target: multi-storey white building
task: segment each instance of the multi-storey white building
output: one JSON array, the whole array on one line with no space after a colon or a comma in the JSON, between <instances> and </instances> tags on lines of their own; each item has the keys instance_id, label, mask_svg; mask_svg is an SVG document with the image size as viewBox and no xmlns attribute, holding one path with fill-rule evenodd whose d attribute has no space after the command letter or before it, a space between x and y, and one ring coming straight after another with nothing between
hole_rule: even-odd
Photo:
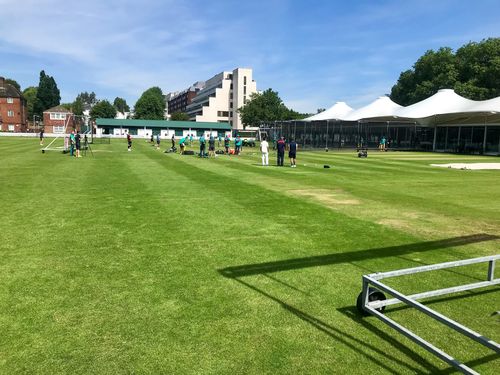
<instances>
[{"instance_id":1,"label":"multi-storey white building","mask_svg":"<svg viewBox=\"0 0 500 375\"><path fill-rule=\"evenodd\" d=\"M231 125L233 129L242 129L243 127L240 116L237 110L245 104L250 98L251 94L257 92L256 83L252 77L252 69L246 68L238 68L230 72L223 72L218 74L206 81L204 89L198 92L197 96L193 98L191 104L187 106L186 111L191 120L202 122L227 122Z\"/></svg>"}]
</instances>

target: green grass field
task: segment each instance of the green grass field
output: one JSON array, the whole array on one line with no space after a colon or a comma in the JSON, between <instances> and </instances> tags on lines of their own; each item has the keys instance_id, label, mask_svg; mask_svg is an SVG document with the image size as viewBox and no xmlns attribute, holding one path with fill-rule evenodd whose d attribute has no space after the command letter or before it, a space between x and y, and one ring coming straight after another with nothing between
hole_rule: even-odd
<instances>
[{"instance_id":1,"label":"green grass field","mask_svg":"<svg viewBox=\"0 0 500 375\"><path fill-rule=\"evenodd\" d=\"M246 148L242 156L207 159L162 153L143 140L134 140L133 152L127 152L126 140L112 140L111 145L93 145L94 157L73 158L56 151L41 154L37 139L0 138L0 374L204 374L453 373L450 367L373 317L361 318L354 307L363 274L500 253L500 171L465 171L429 167L429 163L500 161L496 158L425 153L371 152L367 159L358 159L353 152L298 152L298 168L261 167L259 150ZM412 309L395 306L385 313L483 374L499 374L500 360L493 352L440 325ZM490 288L427 301L428 305L499 342L500 338L499 288ZM477 266L390 280L404 293L484 280L487 268Z\"/></svg>"}]
</instances>

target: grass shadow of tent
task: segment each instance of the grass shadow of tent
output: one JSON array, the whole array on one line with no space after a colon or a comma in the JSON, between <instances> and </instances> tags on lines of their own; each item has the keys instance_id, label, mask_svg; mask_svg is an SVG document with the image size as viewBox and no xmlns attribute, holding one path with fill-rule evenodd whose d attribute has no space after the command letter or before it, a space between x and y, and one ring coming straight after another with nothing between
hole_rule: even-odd
<instances>
[{"instance_id":1,"label":"grass shadow of tent","mask_svg":"<svg viewBox=\"0 0 500 375\"><path fill-rule=\"evenodd\" d=\"M500 239L500 236L481 233L471 235L455 237L440 240L419 242L406 245L367 249L348 252L298 258L269 262L242 265L223 268L217 271L225 277L231 278L277 272L314 267L360 261L377 258L392 257L417 252L422 252L482 242Z\"/></svg>"}]
</instances>

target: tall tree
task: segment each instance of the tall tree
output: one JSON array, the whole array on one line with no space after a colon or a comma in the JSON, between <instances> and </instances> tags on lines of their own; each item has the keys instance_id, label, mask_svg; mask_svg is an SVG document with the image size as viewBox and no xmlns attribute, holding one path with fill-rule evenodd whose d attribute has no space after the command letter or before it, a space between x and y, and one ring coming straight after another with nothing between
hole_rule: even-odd
<instances>
[{"instance_id":1,"label":"tall tree","mask_svg":"<svg viewBox=\"0 0 500 375\"><path fill-rule=\"evenodd\" d=\"M37 94L37 87L32 86L27 88L23 91L23 96L25 99L27 103L27 111L28 119L32 120L34 114L33 109Z\"/></svg>"},{"instance_id":2,"label":"tall tree","mask_svg":"<svg viewBox=\"0 0 500 375\"><path fill-rule=\"evenodd\" d=\"M459 74L459 81L455 88L456 92L468 98L475 100L484 100L500 96L500 38L490 38L478 43L472 42L465 45L458 49L456 53L456 61Z\"/></svg>"},{"instance_id":3,"label":"tall tree","mask_svg":"<svg viewBox=\"0 0 500 375\"><path fill-rule=\"evenodd\" d=\"M72 102L71 108L72 112L76 115L82 116L85 109L85 105L82 99L77 97L73 103Z\"/></svg>"},{"instance_id":4,"label":"tall tree","mask_svg":"<svg viewBox=\"0 0 500 375\"><path fill-rule=\"evenodd\" d=\"M76 97L75 102L78 101L82 104L84 108L83 110L90 110L94 105L98 103L98 101L94 92L89 93L85 91L86 92L82 92Z\"/></svg>"},{"instance_id":5,"label":"tall tree","mask_svg":"<svg viewBox=\"0 0 500 375\"><path fill-rule=\"evenodd\" d=\"M34 114L41 116L45 110L60 104L60 92L55 81L53 77L46 75L43 69L40 73L40 77L36 100L35 101L33 110Z\"/></svg>"},{"instance_id":6,"label":"tall tree","mask_svg":"<svg viewBox=\"0 0 500 375\"><path fill-rule=\"evenodd\" d=\"M118 97L117 96L114 100L113 104L117 111L122 112L120 113L130 112L130 108L126 102L126 100L122 98Z\"/></svg>"},{"instance_id":7,"label":"tall tree","mask_svg":"<svg viewBox=\"0 0 500 375\"><path fill-rule=\"evenodd\" d=\"M250 99L244 106L238 109L244 126L258 126L265 123L271 123L276 121L292 119L298 115L297 112L289 110L284 104L278 94L278 93L269 88L262 93L255 93L251 94Z\"/></svg>"},{"instance_id":8,"label":"tall tree","mask_svg":"<svg viewBox=\"0 0 500 375\"><path fill-rule=\"evenodd\" d=\"M94 105L90 112L90 115L92 119L101 118L113 118L116 116L116 112L117 112L115 108L110 102L106 100L103 100L98 102L98 103Z\"/></svg>"},{"instance_id":9,"label":"tall tree","mask_svg":"<svg viewBox=\"0 0 500 375\"><path fill-rule=\"evenodd\" d=\"M135 105L135 112L134 117L137 119L163 120L166 106L166 103L162 91L159 87L152 87L144 92L138 100Z\"/></svg>"},{"instance_id":10,"label":"tall tree","mask_svg":"<svg viewBox=\"0 0 500 375\"><path fill-rule=\"evenodd\" d=\"M392 88L390 98L401 105L409 105L427 98L443 88L452 88L459 94L470 99L482 100L500 96L500 38L490 38L477 43L468 43L457 50L456 54L449 48L441 48L437 51L429 50L417 60L412 69L402 72L397 82Z\"/></svg>"}]
</instances>

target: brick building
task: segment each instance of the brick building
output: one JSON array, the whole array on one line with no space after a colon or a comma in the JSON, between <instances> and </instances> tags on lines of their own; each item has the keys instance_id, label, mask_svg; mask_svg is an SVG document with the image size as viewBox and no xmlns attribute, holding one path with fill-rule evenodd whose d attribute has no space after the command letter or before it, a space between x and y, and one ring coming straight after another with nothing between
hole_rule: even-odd
<instances>
[{"instance_id":1,"label":"brick building","mask_svg":"<svg viewBox=\"0 0 500 375\"><path fill-rule=\"evenodd\" d=\"M44 131L47 133L63 134L64 133L71 133L72 130L77 130L75 120L73 113L62 106L56 106L43 112L43 117Z\"/></svg>"},{"instance_id":2,"label":"brick building","mask_svg":"<svg viewBox=\"0 0 500 375\"><path fill-rule=\"evenodd\" d=\"M203 89L206 83L202 81L198 81L188 88L180 92L175 93L171 93L167 95L168 99L167 103L168 115L176 112L185 112L188 105L192 102L193 98L197 95L199 91Z\"/></svg>"},{"instance_id":3,"label":"brick building","mask_svg":"<svg viewBox=\"0 0 500 375\"><path fill-rule=\"evenodd\" d=\"M25 132L27 129L27 116L26 101L19 90L14 86L5 81L4 77L0 77L0 130L8 132Z\"/></svg>"}]
</instances>

